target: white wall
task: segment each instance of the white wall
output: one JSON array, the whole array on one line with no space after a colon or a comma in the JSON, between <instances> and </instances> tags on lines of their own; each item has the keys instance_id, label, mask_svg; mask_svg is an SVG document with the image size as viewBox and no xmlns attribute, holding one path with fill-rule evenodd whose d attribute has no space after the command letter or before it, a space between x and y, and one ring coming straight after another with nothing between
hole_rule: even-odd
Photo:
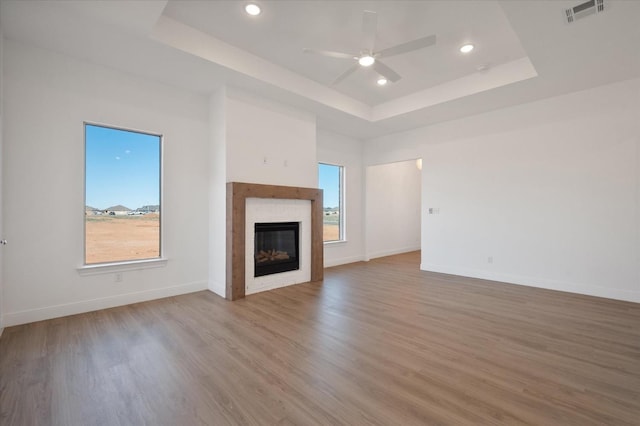
<instances>
[{"instance_id":1,"label":"white wall","mask_svg":"<svg viewBox=\"0 0 640 426\"><path fill-rule=\"evenodd\" d=\"M345 192L345 204L344 209L346 242L335 242L324 244L324 265L327 267L364 260L364 242L365 238L364 219L364 184L362 162L362 141L321 129L317 131L317 161L325 163L344 166Z\"/></svg>"},{"instance_id":2,"label":"white wall","mask_svg":"<svg viewBox=\"0 0 640 426\"><path fill-rule=\"evenodd\" d=\"M227 181L317 188L316 142L316 131L315 116L301 112L277 103L255 98L237 91L227 90L225 114L227 165Z\"/></svg>"},{"instance_id":3,"label":"white wall","mask_svg":"<svg viewBox=\"0 0 640 426\"><path fill-rule=\"evenodd\" d=\"M4 102L3 87L3 48L4 42L2 29L0 26L0 239L4 239L3 226L3 160L4 162L3 153L3 106ZM3 307L4 303L3 290L3 254L0 252L0 335L2 334L4 325L3 316L4 309ZM1 247L0 250L4 251Z\"/></svg>"},{"instance_id":4,"label":"white wall","mask_svg":"<svg viewBox=\"0 0 640 426\"><path fill-rule=\"evenodd\" d=\"M226 122L226 90L222 88L211 96L209 110L209 129L210 133L209 168L209 256L208 260L209 276L208 289L222 297L225 297L226 289L226 180L227 173Z\"/></svg>"},{"instance_id":5,"label":"white wall","mask_svg":"<svg viewBox=\"0 0 640 426\"><path fill-rule=\"evenodd\" d=\"M421 174L414 160L398 162L366 167L366 207L365 211L366 231L366 255L368 259L412 251L420 249Z\"/></svg>"},{"instance_id":6,"label":"white wall","mask_svg":"<svg viewBox=\"0 0 640 426\"><path fill-rule=\"evenodd\" d=\"M208 241L206 235L208 224L208 99L89 63L8 41L4 47L4 149L4 214L6 238L12 242L4 254L4 316L6 326L84 311L203 289L207 287ZM83 120L164 134L163 248L168 261L166 267L123 272L123 282L116 283L113 274L81 276L76 268L83 263L84 177L84 157Z\"/></svg>"},{"instance_id":7,"label":"white wall","mask_svg":"<svg viewBox=\"0 0 640 426\"><path fill-rule=\"evenodd\" d=\"M367 161L372 163L397 160L399 156L413 155L423 157L423 179L422 194L424 206L439 208L440 214L422 216L422 269L640 302L640 80L631 80L377 139L367 145Z\"/></svg>"}]
</instances>

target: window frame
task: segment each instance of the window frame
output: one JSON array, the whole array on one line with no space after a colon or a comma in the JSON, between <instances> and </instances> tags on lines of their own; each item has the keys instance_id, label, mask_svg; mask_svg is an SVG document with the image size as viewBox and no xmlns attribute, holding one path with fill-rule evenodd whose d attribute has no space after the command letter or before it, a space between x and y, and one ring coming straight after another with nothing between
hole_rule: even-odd
<instances>
[{"instance_id":1,"label":"window frame","mask_svg":"<svg viewBox=\"0 0 640 426\"><path fill-rule=\"evenodd\" d=\"M87 275L162 267L166 265L167 260L164 256L164 214L163 210L164 190L164 135L160 133L119 126L111 125L90 121L83 121L82 125L83 139L83 205L82 209L83 213L82 252L82 260L81 265L77 269L81 275ZM95 263L86 263L87 258L86 253L87 248L86 233L86 216L84 212L87 204L87 126L99 127L108 129L141 134L156 137L159 139L158 153L159 157L158 190L159 216L158 234L159 253L157 257L138 259L129 259Z\"/></svg>"},{"instance_id":2,"label":"window frame","mask_svg":"<svg viewBox=\"0 0 640 426\"><path fill-rule=\"evenodd\" d=\"M346 233L346 199L345 195L346 183L346 167L345 165L322 161L318 161L318 166L322 165L329 166L338 167L339 171L339 223L338 221L339 229L339 235L337 240L331 240L325 241L323 236L323 244L337 244L347 242ZM324 228L324 188L319 188L323 190L323 230Z\"/></svg>"}]
</instances>

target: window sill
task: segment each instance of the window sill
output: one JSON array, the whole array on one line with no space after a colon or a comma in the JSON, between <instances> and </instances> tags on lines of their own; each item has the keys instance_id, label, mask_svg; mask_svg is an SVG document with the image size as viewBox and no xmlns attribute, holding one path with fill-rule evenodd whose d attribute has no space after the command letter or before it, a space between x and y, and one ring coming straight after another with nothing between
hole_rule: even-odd
<instances>
[{"instance_id":1,"label":"window sill","mask_svg":"<svg viewBox=\"0 0 640 426\"><path fill-rule=\"evenodd\" d=\"M345 240L341 240L329 241L323 242L324 245L338 245L342 244L347 243L347 242L346 238Z\"/></svg>"},{"instance_id":2,"label":"window sill","mask_svg":"<svg viewBox=\"0 0 640 426\"><path fill-rule=\"evenodd\" d=\"M110 263L90 265L84 265L77 268L79 275L84 276L103 274L118 272L156 268L165 267L167 263L168 259L164 258L157 258L151 259Z\"/></svg>"}]
</instances>

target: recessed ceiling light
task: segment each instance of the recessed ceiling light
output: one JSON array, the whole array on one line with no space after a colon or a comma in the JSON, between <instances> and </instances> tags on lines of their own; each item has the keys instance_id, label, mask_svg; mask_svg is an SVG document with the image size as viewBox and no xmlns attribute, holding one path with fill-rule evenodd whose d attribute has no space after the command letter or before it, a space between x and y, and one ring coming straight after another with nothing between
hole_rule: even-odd
<instances>
[{"instance_id":1,"label":"recessed ceiling light","mask_svg":"<svg viewBox=\"0 0 640 426\"><path fill-rule=\"evenodd\" d=\"M386 78L382 77L378 79L377 82L378 85L383 86L387 84L388 82L388 80Z\"/></svg>"},{"instance_id":2,"label":"recessed ceiling light","mask_svg":"<svg viewBox=\"0 0 640 426\"><path fill-rule=\"evenodd\" d=\"M366 67L373 65L373 64L375 61L374 57L373 57L369 55L364 55L360 57L358 61L361 66Z\"/></svg>"},{"instance_id":3,"label":"recessed ceiling light","mask_svg":"<svg viewBox=\"0 0 640 426\"><path fill-rule=\"evenodd\" d=\"M472 44L466 44L462 46L461 46L459 50L463 53L468 53L472 51L474 49L474 45Z\"/></svg>"},{"instance_id":4,"label":"recessed ceiling light","mask_svg":"<svg viewBox=\"0 0 640 426\"><path fill-rule=\"evenodd\" d=\"M260 8L257 4L253 3L250 3L245 6L245 10L249 15L256 16L260 14L261 13L261 9Z\"/></svg>"}]
</instances>

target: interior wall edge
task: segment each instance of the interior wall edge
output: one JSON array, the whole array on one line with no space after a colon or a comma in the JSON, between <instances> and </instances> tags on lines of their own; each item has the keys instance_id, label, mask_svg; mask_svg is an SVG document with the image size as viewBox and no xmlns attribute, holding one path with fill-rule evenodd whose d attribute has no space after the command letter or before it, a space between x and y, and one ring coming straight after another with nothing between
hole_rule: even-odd
<instances>
[{"instance_id":1,"label":"interior wall edge","mask_svg":"<svg viewBox=\"0 0 640 426\"><path fill-rule=\"evenodd\" d=\"M415 246L410 246L389 250L379 251L367 253L367 260L371 260L377 258L389 256L417 251L421 250L421 245Z\"/></svg>"},{"instance_id":2,"label":"interior wall edge","mask_svg":"<svg viewBox=\"0 0 640 426\"><path fill-rule=\"evenodd\" d=\"M352 256L339 258L335 258L327 261L325 261L324 267L326 268L343 265L356 262L365 261L365 256L363 255L358 255L356 256Z\"/></svg>"},{"instance_id":3,"label":"interior wall edge","mask_svg":"<svg viewBox=\"0 0 640 426\"><path fill-rule=\"evenodd\" d=\"M631 291L613 288L592 286L579 283L525 276L503 273L497 273L479 269L463 268L452 266L427 263L420 263L420 269L425 271L478 279L531 287L597 297L640 303L640 291Z\"/></svg>"},{"instance_id":4,"label":"interior wall edge","mask_svg":"<svg viewBox=\"0 0 640 426\"><path fill-rule=\"evenodd\" d=\"M7 313L4 315L5 323L4 325L8 327L72 315L84 313L142 302L196 292L204 290L208 290L206 281L199 281L197 282L187 283L174 286L106 297L52 306Z\"/></svg>"}]
</instances>

